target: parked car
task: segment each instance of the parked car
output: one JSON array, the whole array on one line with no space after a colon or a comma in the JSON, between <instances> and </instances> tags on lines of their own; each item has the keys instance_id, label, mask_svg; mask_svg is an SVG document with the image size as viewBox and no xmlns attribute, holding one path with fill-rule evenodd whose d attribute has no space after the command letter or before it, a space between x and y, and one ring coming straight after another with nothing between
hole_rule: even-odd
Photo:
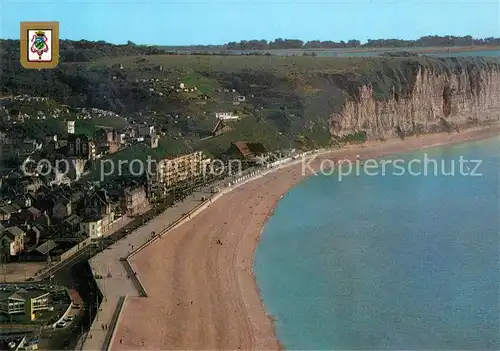
<instances>
[{"instance_id":1,"label":"parked car","mask_svg":"<svg viewBox=\"0 0 500 351\"><path fill-rule=\"evenodd\" d=\"M64 318L64 321L69 322L74 320L74 316L68 316Z\"/></svg>"},{"instance_id":2,"label":"parked car","mask_svg":"<svg viewBox=\"0 0 500 351\"><path fill-rule=\"evenodd\" d=\"M62 321L58 323L57 323L56 327L58 328L62 328L66 327L67 323Z\"/></svg>"}]
</instances>

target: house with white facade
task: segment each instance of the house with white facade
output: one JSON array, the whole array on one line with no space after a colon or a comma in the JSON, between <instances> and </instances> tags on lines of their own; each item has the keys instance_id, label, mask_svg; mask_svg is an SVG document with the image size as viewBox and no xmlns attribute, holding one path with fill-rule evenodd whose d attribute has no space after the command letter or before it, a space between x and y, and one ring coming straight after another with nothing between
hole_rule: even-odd
<instances>
[{"instance_id":1,"label":"house with white facade","mask_svg":"<svg viewBox=\"0 0 500 351\"><path fill-rule=\"evenodd\" d=\"M115 218L114 217L114 212L104 215L91 218L85 220L80 223L80 230L87 236L93 239L99 238L106 234L113 223Z\"/></svg>"},{"instance_id":2,"label":"house with white facade","mask_svg":"<svg viewBox=\"0 0 500 351\"><path fill-rule=\"evenodd\" d=\"M140 125L138 129L138 135L141 137L152 136L156 135L156 130L155 126L151 125Z\"/></svg>"},{"instance_id":3,"label":"house with white facade","mask_svg":"<svg viewBox=\"0 0 500 351\"><path fill-rule=\"evenodd\" d=\"M75 121L67 121L67 133L70 134L75 134Z\"/></svg>"},{"instance_id":4,"label":"house with white facade","mask_svg":"<svg viewBox=\"0 0 500 351\"><path fill-rule=\"evenodd\" d=\"M219 120L227 121L230 120L238 120L239 118L239 116L238 115L234 115L230 112L220 112L216 113L216 118Z\"/></svg>"}]
</instances>

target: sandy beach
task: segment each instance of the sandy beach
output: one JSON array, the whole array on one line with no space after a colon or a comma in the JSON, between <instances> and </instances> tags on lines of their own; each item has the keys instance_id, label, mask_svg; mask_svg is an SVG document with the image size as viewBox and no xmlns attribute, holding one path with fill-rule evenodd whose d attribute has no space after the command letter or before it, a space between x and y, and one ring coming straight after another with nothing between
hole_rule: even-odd
<instances>
[{"instance_id":1,"label":"sandy beach","mask_svg":"<svg viewBox=\"0 0 500 351\"><path fill-rule=\"evenodd\" d=\"M213 203L209 207L190 221L175 229L141 251L131 259L131 264L147 290L149 297L128 297L111 348L117 350L223 349L228 350L248 349L269 350L280 349L271 320L266 314L253 273L253 254L263 227L278 201L291 188L306 177L302 172L302 163L282 169L242 185ZM371 158L428 147L481 139L499 135L499 126L483 130L470 130L455 134L436 134L391 141L344 149L320 156L312 164L317 167L321 159L355 159L358 153L362 159Z\"/></svg>"}]
</instances>

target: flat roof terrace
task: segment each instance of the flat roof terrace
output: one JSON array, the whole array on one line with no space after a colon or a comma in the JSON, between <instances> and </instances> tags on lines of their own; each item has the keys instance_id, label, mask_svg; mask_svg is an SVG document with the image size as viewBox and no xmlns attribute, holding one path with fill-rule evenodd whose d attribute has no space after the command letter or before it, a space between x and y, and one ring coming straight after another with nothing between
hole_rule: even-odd
<instances>
[{"instance_id":1,"label":"flat roof terrace","mask_svg":"<svg viewBox=\"0 0 500 351\"><path fill-rule=\"evenodd\" d=\"M14 290L0 291L0 302L5 300L10 299L21 301L26 301L29 299L35 299L50 294L50 291L34 289L27 290L23 288L19 288L21 289Z\"/></svg>"}]
</instances>

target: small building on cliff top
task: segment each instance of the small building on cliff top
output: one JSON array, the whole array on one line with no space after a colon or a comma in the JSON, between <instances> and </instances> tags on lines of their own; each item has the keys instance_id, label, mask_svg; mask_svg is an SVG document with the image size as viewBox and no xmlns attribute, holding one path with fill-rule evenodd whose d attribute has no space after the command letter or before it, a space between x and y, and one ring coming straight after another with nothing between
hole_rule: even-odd
<instances>
[{"instance_id":1,"label":"small building on cliff top","mask_svg":"<svg viewBox=\"0 0 500 351\"><path fill-rule=\"evenodd\" d=\"M260 143L253 143L242 141L235 141L237 142L232 142L230 147L228 151L227 150L227 155L231 157L235 157L249 159L268 153L268 152L264 145Z\"/></svg>"}]
</instances>

